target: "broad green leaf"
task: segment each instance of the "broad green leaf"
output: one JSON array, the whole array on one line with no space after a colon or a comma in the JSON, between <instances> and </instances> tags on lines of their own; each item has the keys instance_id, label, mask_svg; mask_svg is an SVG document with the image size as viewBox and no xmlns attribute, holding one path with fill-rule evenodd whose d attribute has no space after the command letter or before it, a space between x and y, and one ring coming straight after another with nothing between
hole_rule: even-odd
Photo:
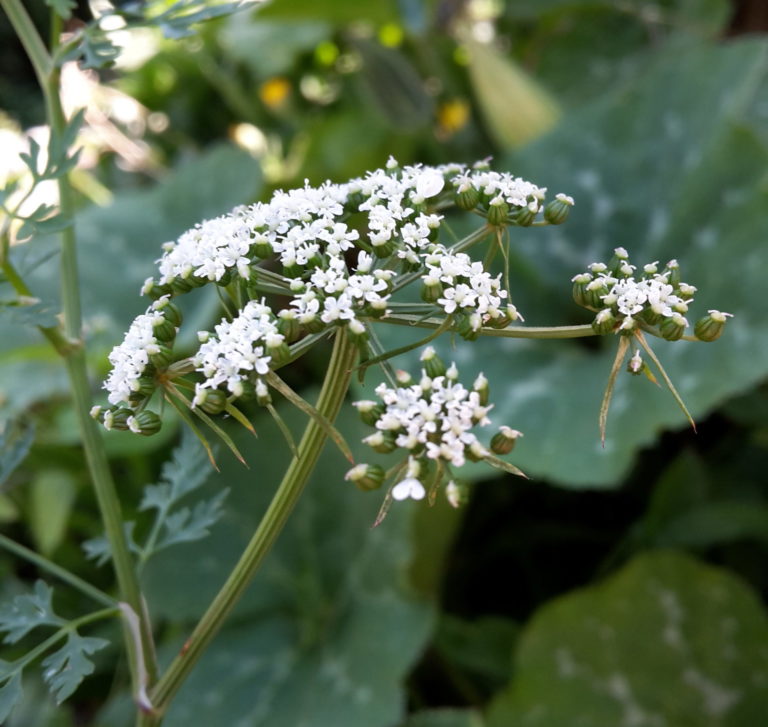
<instances>
[{"instance_id":1,"label":"broad green leaf","mask_svg":"<svg viewBox=\"0 0 768 727\"><path fill-rule=\"evenodd\" d=\"M308 22L263 21L258 13L253 19L243 23L243 15L231 18L219 36L224 50L233 58L247 65L257 79L289 73L301 54L311 52L318 44L331 36L333 30L328 24L316 21Z\"/></svg>"},{"instance_id":2,"label":"broad green leaf","mask_svg":"<svg viewBox=\"0 0 768 727\"><path fill-rule=\"evenodd\" d=\"M707 45L661 54L636 83L571 115L553 133L498 165L548 187L551 194L563 190L577 199L571 219L561 227L511 231L513 248L512 293L529 326L589 321L570 300L567 292L569 279L592 261L609 259L612 248L621 243L638 263L679 258L684 280L699 287L689 318L693 321L711 307L737 313L720 340L711 344L654 341L652 346L696 420L730 397L748 389L768 374L768 304L762 292L768 264L768 248L759 241L768 238L768 189L765 185L768 151L740 118L754 102L766 73L767 44L753 40L718 46ZM686 425L671 396L643 379L623 375L617 380L605 449L601 449L596 429L600 398L609 370L614 341L608 341L596 351L578 342L481 341L456 351L457 362L483 370L490 380L494 423L504 423L525 432L513 459L530 476L548 478L570 486L605 487L617 483L639 449L652 443L660 430Z\"/></svg>"},{"instance_id":3,"label":"broad green leaf","mask_svg":"<svg viewBox=\"0 0 768 727\"><path fill-rule=\"evenodd\" d=\"M400 131L412 131L428 124L432 118L432 101L426 92L423 81L407 57L399 52L374 42L359 40L354 44L362 59L362 67L358 78L364 93L379 116L391 126Z\"/></svg>"},{"instance_id":4,"label":"broad green leaf","mask_svg":"<svg viewBox=\"0 0 768 727\"><path fill-rule=\"evenodd\" d=\"M468 709L431 709L417 712L413 714L400 727L484 727L484 722L479 712Z\"/></svg>"},{"instance_id":5,"label":"broad green leaf","mask_svg":"<svg viewBox=\"0 0 768 727\"><path fill-rule=\"evenodd\" d=\"M490 46L469 40L469 71L476 96L491 135L502 149L517 148L549 131L556 123L560 114L557 104L539 84L512 61Z\"/></svg>"},{"instance_id":6,"label":"broad green leaf","mask_svg":"<svg viewBox=\"0 0 768 727\"><path fill-rule=\"evenodd\" d=\"M35 584L33 592L16 596L11 602L0 605L0 632L7 632L3 640L5 643L14 644L33 630L41 626L61 626L66 622L54 614L51 601L54 590L45 583L39 579Z\"/></svg>"},{"instance_id":7,"label":"broad green leaf","mask_svg":"<svg viewBox=\"0 0 768 727\"><path fill-rule=\"evenodd\" d=\"M415 507L393 508L385 523L371 530L383 493L362 493L342 479L349 465L330 444L287 525L225 631L218 638L183 689L167 717L167 725L246 724L250 726L291 727L302 723L348 727L389 727L402 719L404 703L401 682L429 636L431 607L406 585L411 558L410 530ZM249 470L227 456L220 458L221 474L214 474L204 490L212 493L231 487L224 517L206 541L185 546L185 567L181 569L171 551L159 554L145 568L144 585L152 614L178 622L197 618L223 581L272 496L290 455L275 424L265 415L256 422L259 440L243 430L235 436L249 455ZM338 425L344 433L356 430L356 415L347 406ZM302 414L283 408L282 415L294 431L305 422ZM220 679L224 663L229 665L226 679Z\"/></svg>"},{"instance_id":8,"label":"broad green leaf","mask_svg":"<svg viewBox=\"0 0 768 727\"><path fill-rule=\"evenodd\" d=\"M549 727L635 724L639 726L659 724L704 727L749 727L762 723L768 710L768 618L757 597L742 581L725 571L705 565L674 551L656 551L638 557L605 582L565 596L541 608L524 631L517 651L513 681L492 705L488 717L488 727Z\"/></svg>"},{"instance_id":9,"label":"broad green leaf","mask_svg":"<svg viewBox=\"0 0 768 727\"><path fill-rule=\"evenodd\" d=\"M44 659L42 663L44 679L59 704L69 697L77 688L84 678L94 672L94 663L87 657L110 644L102 638L88 637L83 637L72 631L63 647Z\"/></svg>"},{"instance_id":10,"label":"broad green leaf","mask_svg":"<svg viewBox=\"0 0 768 727\"><path fill-rule=\"evenodd\" d=\"M71 472L63 469L43 469L37 471L30 484L29 523L37 548L43 555L50 555L58 546L64 537L76 495L76 482Z\"/></svg>"},{"instance_id":11,"label":"broad green leaf","mask_svg":"<svg viewBox=\"0 0 768 727\"><path fill-rule=\"evenodd\" d=\"M20 701L23 695L20 671L12 672L10 676L4 676L5 668L9 666L6 662L0 661L0 722L5 723L14 708Z\"/></svg>"}]
</instances>

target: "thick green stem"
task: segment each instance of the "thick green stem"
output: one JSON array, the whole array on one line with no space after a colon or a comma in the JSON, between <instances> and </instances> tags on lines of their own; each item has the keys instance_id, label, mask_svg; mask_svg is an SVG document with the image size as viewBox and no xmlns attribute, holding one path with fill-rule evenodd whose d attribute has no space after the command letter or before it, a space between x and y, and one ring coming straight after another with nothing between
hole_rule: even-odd
<instances>
[{"instance_id":1,"label":"thick green stem","mask_svg":"<svg viewBox=\"0 0 768 727\"><path fill-rule=\"evenodd\" d=\"M316 464L327 437L326 430L313 419L309 420L298 448L299 457L294 457L257 529L227 580L168 669L149 694L159 721L179 688L248 586L261 563L282 530ZM340 328L335 339L332 355L316 408L328 421L334 421L346 394L356 353L356 347L349 342L346 331ZM146 725L160 723L147 721Z\"/></svg>"},{"instance_id":2,"label":"thick green stem","mask_svg":"<svg viewBox=\"0 0 768 727\"><path fill-rule=\"evenodd\" d=\"M87 375L85 353L81 345L82 321L74 223L70 224L62 233L61 262L61 292L64 335L72 344L63 354L69 377L85 455L110 547L121 597L138 615L141 622L142 639L150 680L155 678L157 669L153 659L152 635L132 558L125 538L121 508L101 437L94 420L90 417L91 389ZM0 0L32 63L45 96L48 118L52 136L62 135L66 122L59 95L60 71L54 65L23 5L17 0ZM74 220L73 193L68 177L64 175L58 179L60 213L65 219Z\"/></svg>"}]
</instances>

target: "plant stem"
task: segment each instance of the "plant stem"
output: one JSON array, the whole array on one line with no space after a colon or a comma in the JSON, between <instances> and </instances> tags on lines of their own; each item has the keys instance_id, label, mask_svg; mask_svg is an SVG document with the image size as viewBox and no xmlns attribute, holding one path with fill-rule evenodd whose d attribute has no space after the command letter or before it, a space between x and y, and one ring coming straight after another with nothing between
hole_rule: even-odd
<instances>
[{"instance_id":1,"label":"plant stem","mask_svg":"<svg viewBox=\"0 0 768 727\"><path fill-rule=\"evenodd\" d=\"M0 547L5 549L26 560L72 586L101 604L110 607L116 608L116 601L104 592L85 581L78 576L26 547L1 534L0 535Z\"/></svg>"},{"instance_id":2,"label":"plant stem","mask_svg":"<svg viewBox=\"0 0 768 727\"><path fill-rule=\"evenodd\" d=\"M480 329L480 336L537 339L561 339L587 337L597 335L590 324L585 325L542 327L531 327L523 326L500 329L485 327ZM444 324L444 320L430 318L426 319L406 314L400 315L390 315L381 322L399 325L434 329L440 327ZM454 325L446 330L456 330Z\"/></svg>"},{"instance_id":3,"label":"plant stem","mask_svg":"<svg viewBox=\"0 0 768 727\"><path fill-rule=\"evenodd\" d=\"M298 447L299 457L294 457L257 529L227 580L174 660L149 694L156 711L156 719L160 720L174 696L243 593L283 528L315 466L327 437L325 429L314 419L310 419ZM339 328L335 338L333 352L316 408L328 421L334 422L347 391L357 348L349 342L346 330ZM145 721L146 725L161 723Z\"/></svg>"},{"instance_id":4,"label":"plant stem","mask_svg":"<svg viewBox=\"0 0 768 727\"><path fill-rule=\"evenodd\" d=\"M74 405L79 424L84 451L110 548L121 598L137 613L141 622L142 638L150 681L155 680L157 669L153 656L152 635L132 558L125 539L122 512L102 440L95 422L90 416L91 390L87 375L85 353L81 342L82 322L75 232L74 223L62 231L61 264L61 291L64 335L72 344L63 355L73 394ZM33 65L45 97L47 113L52 138L61 135L66 124L60 98L60 71L52 62L28 14L19 0L0 0ZM67 174L58 179L60 213L66 219L74 221L73 195ZM53 29L60 22L53 18Z\"/></svg>"}]
</instances>

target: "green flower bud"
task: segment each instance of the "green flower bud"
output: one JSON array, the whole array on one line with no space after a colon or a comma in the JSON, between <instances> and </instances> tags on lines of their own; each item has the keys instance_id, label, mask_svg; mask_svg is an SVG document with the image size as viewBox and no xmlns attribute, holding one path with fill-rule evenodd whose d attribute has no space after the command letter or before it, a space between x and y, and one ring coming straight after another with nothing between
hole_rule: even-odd
<instances>
[{"instance_id":1,"label":"green flower bud","mask_svg":"<svg viewBox=\"0 0 768 727\"><path fill-rule=\"evenodd\" d=\"M617 275L622 266L628 261L628 253L625 248L621 247L614 248L614 253L607 266L611 275Z\"/></svg>"},{"instance_id":2,"label":"green flower bud","mask_svg":"<svg viewBox=\"0 0 768 727\"><path fill-rule=\"evenodd\" d=\"M519 226L528 227L526 226L531 226L536 219L538 212L538 206L534 203L532 203L527 206L522 208L514 217L514 222Z\"/></svg>"},{"instance_id":3,"label":"green flower bud","mask_svg":"<svg viewBox=\"0 0 768 727\"><path fill-rule=\"evenodd\" d=\"M544 210L544 219L551 224L556 225L564 223L568 217L574 202L572 198L563 194L557 194L554 200L547 204Z\"/></svg>"},{"instance_id":4,"label":"green flower bud","mask_svg":"<svg viewBox=\"0 0 768 727\"><path fill-rule=\"evenodd\" d=\"M476 462L482 461L489 453L479 442L475 441L470 445L465 447L464 454L469 461Z\"/></svg>"},{"instance_id":5,"label":"green flower bud","mask_svg":"<svg viewBox=\"0 0 768 727\"><path fill-rule=\"evenodd\" d=\"M318 333L326 329L326 324L322 321L320 317L313 313L310 313L299 316L299 321L304 328L310 333Z\"/></svg>"},{"instance_id":6,"label":"green flower bud","mask_svg":"<svg viewBox=\"0 0 768 727\"><path fill-rule=\"evenodd\" d=\"M375 256L381 259L389 257L395 252L396 246L395 240L391 240L375 241L371 241L371 246Z\"/></svg>"},{"instance_id":7,"label":"green flower bud","mask_svg":"<svg viewBox=\"0 0 768 727\"><path fill-rule=\"evenodd\" d=\"M298 321L297 314L293 309L283 309L278 313L277 330L283 335L286 342L291 343L295 341L299 338L301 326Z\"/></svg>"},{"instance_id":8,"label":"green flower bud","mask_svg":"<svg viewBox=\"0 0 768 727\"><path fill-rule=\"evenodd\" d=\"M173 352L171 348L161 343L159 343L152 346L148 346L147 349L151 363L159 369L164 369L172 362L173 356Z\"/></svg>"},{"instance_id":9,"label":"green flower bud","mask_svg":"<svg viewBox=\"0 0 768 727\"><path fill-rule=\"evenodd\" d=\"M367 342L369 337L368 332L364 324L360 321L356 319L353 319L348 322L347 326L351 342L359 346L363 345Z\"/></svg>"},{"instance_id":10,"label":"green flower bud","mask_svg":"<svg viewBox=\"0 0 768 727\"><path fill-rule=\"evenodd\" d=\"M166 343L172 343L176 336L177 331L176 326L164 317L157 317L152 323L154 337L159 341Z\"/></svg>"},{"instance_id":11,"label":"green flower bud","mask_svg":"<svg viewBox=\"0 0 768 727\"><path fill-rule=\"evenodd\" d=\"M374 318L381 318L387 313L387 300L379 299L366 303L365 310L367 314Z\"/></svg>"},{"instance_id":12,"label":"green flower bud","mask_svg":"<svg viewBox=\"0 0 768 727\"><path fill-rule=\"evenodd\" d=\"M719 338L723 331L728 317L732 317L732 314L722 312L715 310L709 310L708 315L700 319L695 325L695 335L700 341L710 342Z\"/></svg>"},{"instance_id":13,"label":"green flower bud","mask_svg":"<svg viewBox=\"0 0 768 727\"><path fill-rule=\"evenodd\" d=\"M697 290L698 289L694 286L681 282L678 287L677 293L683 300L690 301L692 300Z\"/></svg>"},{"instance_id":14,"label":"green flower bud","mask_svg":"<svg viewBox=\"0 0 768 727\"><path fill-rule=\"evenodd\" d=\"M154 376L150 376L145 374L132 381L131 386L133 394L139 395L138 398L139 401L150 396L156 390L156 382Z\"/></svg>"},{"instance_id":15,"label":"green flower bud","mask_svg":"<svg viewBox=\"0 0 768 727\"><path fill-rule=\"evenodd\" d=\"M193 406L198 406L205 412L212 415L216 415L222 413L226 408L228 401L228 396L223 390L203 388L197 391L193 400Z\"/></svg>"},{"instance_id":16,"label":"green flower bud","mask_svg":"<svg viewBox=\"0 0 768 727\"><path fill-rule=\"evenodd\" d=\"M476 326L478 315L474 314L475 318L473 318L473 314L468 315L464 314L454 313L454 319L456 322L456 330L463 339L470 341L476 340L479 336L480 332L480 325Z\"/></svg>"},{"instance_id":17,"label":"green flower bud","mask_svg":"<svg viewBox=\"0 0 768 727\"><path fill-rule=\"evenodd\" d=\"M134 416L134 410L123 407L118 408L112 408L108 409L104 412L102 421L105 428L108 430L128 431L128 418Z\"/></svg>"},{"instance_id":18,"label":"green flower bud","mask_svg":"<svg viewBox=\"0 0 768 727\"><path fill-rule=\"evenodd\" d=\"M291 262L283 265L283 273L284 277L289 278L299 278L302 274L304 270L303 267L295 262Z\"/></svg>"},{"instance_id":19,"label":"green flower bud","mask_svg":"<svg viewBox=\"0 0 768 727\"><path fill-rule=\"evenodd\" d=\"M459 375L458 369L455 363L456 362L452 362L450 366L446 371L445 376L448 381L454 382L458 381Z\"/></svg>"},{"instance_id":20,"label":"green flower bud","mask_svg":"<svg viewBox=\"0 0 768 727\"><path fill-rule=\"evenodd\" d=\"M133 432L145 436L150 436L157 433L161 428L162 422L159 416L155 413L149 410L145 410L131 417L128 417L127 422L128 428Z\"/></svg>"},{"instance_id":21,"label":"green flower bud","mask_svg":"<svg viewBox=\"0 0 768 727\"><path fill-rule=\"evenodd\" d=\"M513 450L516 444L517 439L523 436L521 432L504 425L502 425L497 433L493 437L490 444L491 451L497 454L503 455L507 454Z\"/></svg>"},{"instance_id":22,"label":"green flower bud","mask_svg":"<svg viewBox=\"0 0 768 727\"><path fill-rule=\"evenodd\" d=\"M164 296L171 294L172 290L171 285L165 284L161 285L152 278L145 279L145 281L141 289L140 293L154 300L158 300Z\"/></svg>"},{"instance_id":23,"label":"green flower bud","mask_svg":"<svg viewBox=\"0 0 768 727\"><path fill-rule=\"evenodd\" d=\"M396 449L396 433L389 431L384 432L380 430L364 438L362 441L372 447L376 452L384 454L390 453Z\"/></svg>"},{"instance_id":24,"label":"green flower bud","mask_svg":"<svg viewBox=\"0 0 768 727\"><path fill-rule=\"evenodd\" d=\"M263 231L254 231L252 234L251 250L255 256L261 259L266 259L272 257L274 250L270 241L263 233Z\"/></svg>"},{"instance_id":25,"label":"green flower bud","mask_svg":"<svg viewBox=\"0 0 768 727\"><path fill-rule=\"evenodd\" d=\"M617 321L613 313L610 309L604 309L599 311L597 315L592 323L592 327L596 334L601 335L606 335L612 333L615 329Z\"/></svg>"},{"instance_id":26,"label":"green flower bud","mask_svg":"<svg viewBox=\"0 0 768 727\"><path fill-rule=\"evenodd\" d=\"M385 410L385 407L381 404L371 400L360 400L362 401L353 402L353 406L357 409L362 421L369 426L374 426Z\"/></svg>"},{"instance_id":27,"label":"green flower bud","mask_svg":"<svg viewBox=\"0 0 768 727\"><path fill-rule=\"evenodd\" d=\"M586 307L598 310L608 304L602 299L609 294L608 280L605 278L597 278L586 284L585 289L585 299L587 303Z\"/></svg>"},{"instance_id":28,"label":"green flower bud","mask_svg":"<svg viewBox=\"0 0 768 727\"><path fill-rule=\"evenodd\" d=\"M364 491L371 491L377 489L382 485L385 475L385 471L382 466L375 464L371 465L367 464L359 464L348 471L345 476L345 480L351 481L355 486Z\"/></svg>"},{"instance_id":29,"label":"green flower bud","mask_svg":"<svg viewBox=\"0 0 768 727\"><path fill-rule=\"evenodd\" d=\"M636 376L642 374L644 369L646 365L642 359L639 351L636 351L630 359L627 365L627 371L631 374Z\"/></svg>"},{"instance_id":30,"label":"green flower bud","mask_svg":"<svg viewBox=\"0 0 768 727\"><path fill-rule=\"evenodd\" d=\"M659 326L662 337L670 341L678 340L683 336L688 323L686 319L681 314L674 312L672 316L664 319Z\"/></svg>"},{"instance_id":31,"label":"green flower bud","mask_svg":"<svg viewBox=\"0 0 768 727\"><path fill-rule=\"evenodd\" d=\"M580 306L587 308L593 307L593 296L587 292L587 287L593 279L592 274L584 272L571 278L573 283L572 292L574 301Z\"/></svg>"},{"instance_id":32,"label":"green flower bud","mask_svg":"<svg viewBox=\"0 0 768 727\"><path fill-rule=\"evenodd\" d=\"M426 275L423 279L423 284L421 290L421 299L428 303L436 303L438 299L443 296L443 288L442 284L438 278L431 275Z\"/></svg>"},{"instance_id":33,"label":"green flower bud","mask_svg":"<svg viewBox=\"0 0 768 727\"><path fill-rule=\"evenodd\" d=\"M476 208L480 200L480 192L474 187L468 184L462 184L458 189L455 198L456 206L465 211L470 211Z\"/></svg>"},{"instance_id":34,"label":"green flower bud","mask_svg":"<svg viewBox=\"0 0 768 727\"><path fill-rule=\"evenodd\" d=\"M256 388L252 381L245 379L240 379L231 386L231 390L234 397L238 399L248 400L253 398L256 392Z\"/></svg>"},{"instance_id":35,"label":"green flower bud","mask_svg":"<svg viewBox=\"0 0 768 727\"><path fill-rule=\"evenodd\" d=\"M487 219L489 224L499 226L507 224L509 211L509 206L502 196L495 197L489 202L488 207Z\"/></svg>"},{"instance_id":36,"label":"green flower bud","mask_svg":"<svg viewBox=\"0 0 768 727\"><path fill-rule=\"evenodd\" d=\"M423 351L420 359L424 367L424 370L430 378L434 378L445 375L446 371L446 368L444 363L436 353L433 347L429 346Z\"/></svg>"},{"instance_id":37,"label":"green flower bud","mask_svg":"<svg viewBox=\"0 0 768 727\"><path fill-rule=\"evenodd\" d=\"M677 289L680 283L680 270L678 261L673 259L668 262L663 273L666 275L668 283Z\"/></svg>"},{"instance_id":38,"label":"green flower bud","mask_svg":"<svg viewBox=\"0 0 768 727\"><path fill-rule=\"evenodd\" d=\"M290 359L290 350L281 334L267 334L266 339L266 352L271 358L271 363L277 367Z\"/></svg>"}]
</instances>

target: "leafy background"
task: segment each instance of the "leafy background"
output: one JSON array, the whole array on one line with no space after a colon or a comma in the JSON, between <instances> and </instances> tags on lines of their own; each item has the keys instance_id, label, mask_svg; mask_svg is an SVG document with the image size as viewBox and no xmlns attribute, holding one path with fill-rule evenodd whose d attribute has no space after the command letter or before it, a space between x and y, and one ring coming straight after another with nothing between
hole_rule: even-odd
<instances>
[{"instance_id":1,"label":"leafy background","mask_svg":"<svg viewBox=\"0 0 768 727\"><path fill-rule=\"evenodd\" d=\"M137 292L162 244L199 220L308 178L341 180L382 164L391 152L403 162L470 161L493 154L496 166L576 197L574 212L562 228L514 230L514 298L531 326L587 322L567 293L571 276L623 244L637 263L679 258L684 279L700 287L695 309L721 308L737 314L722 340L711 345L653 343L698 423L693 435L668 394L640 378L621 377L611 409L606 447L598 445L597 412L612 353L609 343L481 341L471 347L440 341L443 355L491 379L495 420L525 431L513 460L533 477L527 482L476 471L467 508L404 506L371 531L380 497L348 489L340 456L328 451L298 511L233 619L181 693L167 724L452 727L636 724L755 726L768 711L767 543L768 311L763 282L768 274L768 74L767 21L759 3L719 0L543 1L488 4L409 0L376 3L276 0L258 10L208 23L187 39L159 42L143 64L100 74L102 83L127 93L156 115L136 135L151 150L144 167L130 172L116 153L105 151L87 174L111 191L111 202L98 204L83 186L78 231L94 381L104 372L106 353L142 306ZM2 530L110 589L109 571L83 559L81 543L100 534L58 362L18 320L0 318L2 419ZM227 459L195 498L229 488L223 515L206 540L167 549L150 561L143 574L151 609L162 622L162 658L170 659L256 522L288 453L268 422L258 421L259 440L242 442L251 470ZM127 723L129 708L122 678L111 679L114 651L95 654L96 672L65 706L54 709L30 669L23 701L8 722L16 727ZM179 433L170 425L155 439L109 436L108 445L131 520L145 484L157 481ZM41 108L7 25L0 25L3 60L0 107L24 127L40 122ZM56 308L55 240L40 239L13 252ZM30 589L39 573L3 555L0 562L7 596ZM291 383L317 380L324 364L322 352L303 360ZM85 608L75 593L56 588L56 612L72 616ZM198 298L185 313L203 324L213 315L213 301ZM347 412L340 423L351 442L359 439L359 427ZM387 344L402 345L413 334L386 328ZM417 358L405 355L396 363L414 368ZM496 44L479 43L492 26Z\"/></svg>"}]
</instances>

